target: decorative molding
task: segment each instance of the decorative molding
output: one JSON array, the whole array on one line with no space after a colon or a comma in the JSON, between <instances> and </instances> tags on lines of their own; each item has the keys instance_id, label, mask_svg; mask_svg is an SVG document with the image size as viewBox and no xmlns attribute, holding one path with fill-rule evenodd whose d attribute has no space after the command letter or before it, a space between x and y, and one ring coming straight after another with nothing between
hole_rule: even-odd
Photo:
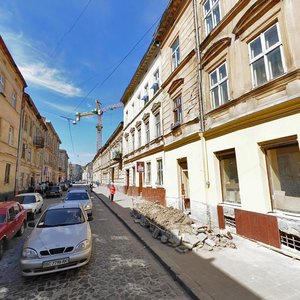
<instances>
[{"instance_id":1,"label":"decorative molding","mask_svg":"<svg viewBox=\"0 0 300 300\"><path fill-rule=\"evenodd\" d=\"M169 96L170 95L180 86L184 83L184 78L180 78L178 79L173 81L170 87L167 92L168 92Z\"/></svg>"},{"instance_id":2,"label":"decorative molding","mask_svg":"<svg viewBox=\"0 0 300 300\"><path fill-rule=\"evenodd\" d=\"M163 90L169 83L170 83L179 72L179 71L183 69L183 68L191 59L195 54L195 49L193 49L184 59L174 71L172 72L171 73L167 79L163 82L161 86Z\"/></svg>"},{"instance_id":3,"label":"decorative molding","mask_svg":"<svg viewBox=\"0 0 300 300\"><path fill-rule=\"evenodd\" d=\"M161 102L155 102L152 107L151 110L153 114L157 112L157 109L158 111L161 106Z\"/></svg>"},{"instance_id":4,"label":"decorative molding","mask_svg":"<svg viewBox=\"0 0 300 300\"><path fill-rule=\"evenodd\" d=\"M237 24L233 30L233 34L235 35L236 39L247 29L252 25L265 14L274 6L282 0L261 0L259 1L258 1L249 8L240 19Z\"/></svg>"},{"instance_id":5,"label":"decorative molding","mask_svg":"<svg viewBox=\"0 0 300 300\"><path fill-rule=\"evenodd\" d=\"M133 133L135 131L135 127L133 127L130 129L130 133Z\"/></svg>"},{"instance_id":6,"label":"decorative molding","mask_svg":"<svg viewBox=\"0 0 300 300\"><path fill-rule=\"evenodd\" d=\"M136 129L137 128L141 126L141 121L137 121L135 125Z\"/></svg>"},{"instance_id":7,"label":"decorative molding","mask_svg":"<svg viewBox=\"0 0 300 300\"><path fill-rule=\"evenodd\" d=\"M203 67L208 63L219 53L230 46L231 42L231 38L227 37L221 39L215 43L206 51L201 60L202 62L202 67Z\"/></svg>"},{"instance_id":8,"label":"decorative molding","mask_svg":"<svg viewBox=\"0 0 300 300\"><path fill-rule=\"evenodd\" d=\"M145 122L149 119L150 115L150 113L145 113L143 116L142 120Z\"/></svg>"}]
</instances>

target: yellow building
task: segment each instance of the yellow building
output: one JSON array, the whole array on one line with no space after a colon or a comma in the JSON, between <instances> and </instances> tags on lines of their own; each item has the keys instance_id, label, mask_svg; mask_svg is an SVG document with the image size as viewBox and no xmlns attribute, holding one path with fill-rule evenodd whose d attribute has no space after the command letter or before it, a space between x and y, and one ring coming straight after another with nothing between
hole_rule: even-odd
<instances>
[{"instance_id":1,"label":"yellow building","mask_svg":"<svg viewBox=\"0 0 300 300\"><path fill-rule=\"evenodd\" d=\"M17 161L18 156L19 138L20 120L22 100L24 90L27 85L22 75L17 67L4 42L0 35L0 115L0 200L6 200L14 196L15 188Z\"/></svg>"},{"instance_id":2,"label":"yellow building","mask_svg":"<svg viewBox=\"0 0 300 300\"><path fill-rule=\"evenodd\" d=\"M44 150L44 139L47 128L31 97L28 94L24 93L23 101L22 120L22 124L20 132L21 134L21 142L20 146L21 150L20 157L20 162L17 174L18 183L17 188L17 192L21 192L27 190L29 186L36 187L42 180L42 174Z\"/></svg>"}]
</instances>

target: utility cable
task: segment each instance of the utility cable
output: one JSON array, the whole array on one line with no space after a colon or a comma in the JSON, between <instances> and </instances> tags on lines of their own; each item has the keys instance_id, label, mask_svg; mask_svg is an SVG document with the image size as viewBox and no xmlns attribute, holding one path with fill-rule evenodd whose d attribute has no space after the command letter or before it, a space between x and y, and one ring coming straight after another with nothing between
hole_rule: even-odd
<instances>
[{"instance_id":1,"label":"utility cable","mask_svg":"<svg viewBox=\"0 0 300 300\"><path fill-rule=\"evenodd\" d=\"M54 58L53 57L58 48L65 38L74 28L78 22L89 6L92 0L89 0L89 1L83 9L79 15L68 30L66 31L57 43L56 47L55 47L50 56L50 58Z\"/></svg>"},{"instance_id":2,"label":"utility cable","mask_svg":"<svg viewBox=\"0 0 300 300\"><path fill-rule=\"evenodd\" d=\"M99 81L87 94L82 100L76 107L74 110L74 113L80 107L92 92L98 87L99 87L103 86L106 81L110 78L121 65L126 59L137 47L144 38L150 31L161 18L160 16L150 27L142 36L131 49L123 58L113 69L103 81Z\"/></svg>"}]
</instances>

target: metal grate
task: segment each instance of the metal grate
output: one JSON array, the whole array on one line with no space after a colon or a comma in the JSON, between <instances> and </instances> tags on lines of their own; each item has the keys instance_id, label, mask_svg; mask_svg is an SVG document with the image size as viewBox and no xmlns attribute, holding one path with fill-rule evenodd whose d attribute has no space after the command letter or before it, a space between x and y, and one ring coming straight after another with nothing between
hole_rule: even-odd
<instances>
[{"instance_id":1,"label":"metal grate","mask_svg":"<svg viewBox=\"0 0 300 300\"><path fill-rule=\"evenodd\" d=\"M236 228L236 225L235 218L230 217L226 216L224 216L225 221L225 225L233 228Z\"/></svg>"},{"instance_id":2,"label":"metal grate","mask_svg":"<svg viewBox=\"0 0 300 300\"><path fill-rule=\"evenodd\" d=\"M280 235L281 241L282 244L290 248L294 249L298 251L300 251L300 238L294 235L285 233L285 232L280 231Z\"/></svg>"},{"instance_id":3,"label":"metal grate","mask_svg":"<svg viewBox=\"0 0 300 300\"><path fill-rule=\"evenodd\" d=\"M68 252L72 252L74 248L72 247L68 247L66 248L55 248L51 249L48 251L49 250L44 250L40 251L40 255L43 256L44 256L59 254Z\"/></svg>"}]
</instances>

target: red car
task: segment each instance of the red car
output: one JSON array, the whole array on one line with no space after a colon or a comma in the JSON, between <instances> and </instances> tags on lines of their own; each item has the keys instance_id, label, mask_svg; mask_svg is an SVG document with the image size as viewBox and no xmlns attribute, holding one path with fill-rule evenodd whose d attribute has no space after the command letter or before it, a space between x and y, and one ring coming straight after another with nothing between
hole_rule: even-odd
<instances>
[{"instance_id":1,"label":"red car","mask_svg":"<svg viewBox=\"0 0 300 300\"><path fill-rule=\"evenodd\" d=\"M4 251L4 244L8 242L8 240L12 239L16 234L20 236L23 234L27 224L27 211L18 202L14 201L10 201L6 202L0 202L0 259L2 258Z\"/></svg>"}]
</instances>

